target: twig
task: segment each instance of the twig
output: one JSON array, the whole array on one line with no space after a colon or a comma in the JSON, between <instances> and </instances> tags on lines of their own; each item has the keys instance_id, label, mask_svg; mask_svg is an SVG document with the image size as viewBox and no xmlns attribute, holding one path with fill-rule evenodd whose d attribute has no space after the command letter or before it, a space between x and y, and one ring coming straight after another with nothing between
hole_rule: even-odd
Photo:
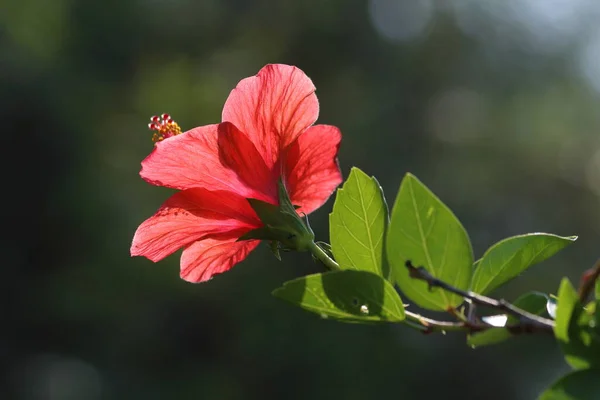
<instances>
[{"instance_id":1,"label":"twig","mask_svg":"<svg viewBox=\"0 0 600 400\"><path fill-rule=\"evenodd\" d=\"M600 278L600 260L598 260L594 266L583 273L580 280L580 285L578 291L579 299L582 304L586 302L595 286L596 281Z\"/></svg>"},{"instance_id":2,"label":"twig","mask_svg":"<svg viewBox=\"0 0 600 400\"><path fill-rule=\"evenodd\" d=\"M519 318L520 324L505 327L510 330L523 332L544 331L553 332L554 325L554 321L533 314L521 309L502 299L498 300L469 291L464 291L444 282L433 276L423 267L414 267L409 259L405 264L409 271L411 277L417 279L427 282L430 288L437 287L470 300L475 304L497 309L506 313L511 314Z\"/></svg>"},{"instance_id":3,"label":"twig","mask_svg":"<svg viewBox=\"0 0 600 400\"><path fill-rule=\"evenodd\" d=\"M436 332L440 332L444 333L447 332L460 331L472 333L494 328L494 326L486 324L471 323L462 321L458 322L444 321L437 320L425 317L421 315L405 310L406 319L410 322L416 322L420 330L425 334Z\"/></svg>"},{"instance_id":4,"label":"twig","mask_svg":"<svg viewBox=\"0 0 600 400\"><path fill-rule=\"evenodd\" d=\"M435 320L407 310L405 310L406 319L402 322L426 334L437 332L443 333L447 332L458 331L473 333L496 328L496 327L479 321L474 314L469 316L465 321L460 321L456 322ZM309 247L310 252L325 265L329 270L339 270L339 264L318 246L314 245ZM534 325L528 321L524 321L515 325L506 326L505 329L514 334L529 333L540 330L547 330L545 326ZM435 283L442 283L428 274L426 275L435 280ZM410 268L416 270L408 260L407 267L410 263ZM472 300L473 312L476 301ZM433 286L430 282L430 286Z\"/></svg>"},{"instance_id":5,"label":"twig","mask_svg":"<svg viewBox=\"0 0 600 400\"><path fill-rule=\"evenodd\" d=\"M480 332L492 329L499 329L501 328L486 323L465 321L455 322L443 321L431 319L415 313L405 311L406 318L405 323L419 330L424 334L429 334L437 332L445 333L448 332L456 332L460 331L470 333ZM547 329L542 328L538 325L532 324L528 322L513 324L502 327L512 334L526 334L538 332L538 331L547 332Z\"/></svg>"},{"instance_id":6,"label":"twig","mask_svg":"<svg viewBox=\"0 0 600 400\"><path fill-rule=\"evenodd\" d=\"M425 334L436 332L459 331L464 331L465 327L463 323L459 322L441 321L428 318L416 313L405 310L406 321L417 323L418 328Z\"/></svg>"}]
</instances>

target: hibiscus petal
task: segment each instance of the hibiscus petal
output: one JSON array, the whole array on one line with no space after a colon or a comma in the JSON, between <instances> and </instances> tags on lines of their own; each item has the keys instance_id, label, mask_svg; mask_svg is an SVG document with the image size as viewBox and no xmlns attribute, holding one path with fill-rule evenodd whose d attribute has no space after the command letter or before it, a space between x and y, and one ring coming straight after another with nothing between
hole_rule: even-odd
<instances>
[{"instance_id":1,"label":"hibiscus petal","mask_svg":"<svg viewBox=\"0 0 600 400\"><path fill-rule=\"evenodd\" d=\"M313 83L300 69L292 66L280 64L273 64L263 67L256 76L243 79L230 94L224 106L221 120L230 122L247 135L255 145L270 169L279 157L280 150L292 143L302 132L316 121L319 111L319 107Z\"/></svg>"},{"instance_id":2,"label":"hibiscus petal","mask_svg":"<svg viewBox=\"0 0 600 400\"><path fill-rule=\"evenodd\" d=\"M287 151L285 160L286 182L288 191L293 204L301 207L297 212L311 213L325 203L335 189L342 181L342 177L337 160L337 155L341 139L341 133L337 127L326 125L315 125L306 130L290 147Z\"/></svg>"},{"instance_id":3,"label":"hibiscus petal","mask_svg":"<svg viewBox=\"0 0 600 400\"><path fill-rule=\"evenodd\" d=\"M236 264L246 258L249 253L257 247L260 241L256 240L244 241L236 241L239 236L234 237L212 237L203 239L192 244L185 249L181 257L181 268L180 275L182 279L194 283L206 281L215 275L229 270Z\"/></svg>"},{"instance_id":4,"label":"hibiscus petal","mask_svg":"<svg viewBox=\"0 0 600 400\"><path fill-rule=\"evenodd\" d=\"M211 191L201 188L196 188L179 192L170 197L153 216L142 223L138 228L134 236L130 251L132 256L144 256L155 262L171 254L180 248L208 235L231 232L248 231L262 225L245 198L231 192Z\"/></svg>"},{"instance_id":5,"label":"hibiscus petal","mask_svg":"<svg viewBox=\"0 0 600 400\"><path fill-rule=\"evenodd\" d=\"M142 161L141 177L151 184L178 189L188 189L198 187L206 188L210 190L224 190L236 193L248 198L257 198L260 194L244 183L236 173L222 163L219 155L218 136L218 124L198 127L176 136L160 141L148 157Z\"/></svg>"},{"instance_id":6,"label":"hibiscus petal","mask_svg":"<svg viewBox=\"0 0 600 400\"><path fill-rule=\"evenodd\" d=\"M277 205L276 174L267 167L262 157L254 145L243 132L239 130L232 124L227 121L219 125L218 132L218 142L221 162L232 170L237 172L238 177L248 186L264 194L267 197L258 199L269 201Z\"/></svg>"}]
</instances>

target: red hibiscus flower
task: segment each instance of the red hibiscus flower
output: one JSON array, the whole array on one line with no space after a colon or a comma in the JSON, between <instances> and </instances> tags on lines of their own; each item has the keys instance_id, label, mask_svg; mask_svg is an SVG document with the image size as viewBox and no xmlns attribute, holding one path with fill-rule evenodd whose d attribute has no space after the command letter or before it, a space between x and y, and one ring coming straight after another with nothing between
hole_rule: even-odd
<instances>
[{"instance_id":1,"label":"red hibiscus flower","mask_svg":"<svg viewBox=\"0 0 600 400\"><path fill-rule=\"evenodd\" d=\"M179 127L165 114L162 121L155 116L150 128L157 130L155 148L142 163L141 177L149 183L179 190L163 204L155 214L140 225L135 234L131 248L131 256L144 256L155 262L184 247L181 259L181 278L191 282L206 281L215 275L226 271L246 257L259 244L259 240L237 240L251 231L264 226L247 199L256 199L278 206L278 181L283 181L293 205L299 206L298 213L310 214L324 203L342 180L337 161L337 154L341 138L338 128L326 125L313 125L318 116L319 107L313 83L299 68L278 64L264 66L256 76L243 79L230 94L224 106L221 123L198 127L180 134Z\"/></svg>"}]
</instances>

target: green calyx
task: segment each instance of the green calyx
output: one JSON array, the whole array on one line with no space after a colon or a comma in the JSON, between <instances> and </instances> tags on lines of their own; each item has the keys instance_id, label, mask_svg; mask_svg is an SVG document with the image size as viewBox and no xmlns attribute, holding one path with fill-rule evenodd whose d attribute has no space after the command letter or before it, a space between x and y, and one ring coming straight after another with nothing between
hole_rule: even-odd
<instances>
[{"instance_id":1,"label":"green calyx","mask_svg":"<svg viewBox=\"0 0 600 400\"><path fill-rule=\"evenodd\" d=\"M307 251L314 240L314 234L309 224L307 216L304 221L296 212L297 207L292 204L284 184L280 178L278 184L279 206L275 205L260 200L248 198L247 200L265 226L250 231L238 239L238 241L247 240L266 240L271 242L271 249L277 258L280 259L279 250L281 249L285 251L293 250L298 251Z\"/></svg>"}]
</instances>

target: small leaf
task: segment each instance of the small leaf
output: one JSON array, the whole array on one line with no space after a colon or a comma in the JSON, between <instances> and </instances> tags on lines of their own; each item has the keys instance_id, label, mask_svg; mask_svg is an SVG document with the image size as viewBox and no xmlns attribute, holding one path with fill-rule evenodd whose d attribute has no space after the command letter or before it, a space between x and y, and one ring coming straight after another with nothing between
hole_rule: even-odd
<instances>
[{"instance_id":1,"label":"small leaf","mask_svg":"<svg viewBox=\"0 0 600 400\"><path fill-rule=\"evenodd\" d=\"M280 249L279 244L277 241L270 241L269 243L269 247L271 251L274 255L279 261L282 261L280 253Z\"/></svg>"},{"instance_id":2,"label":"small leaf","mask_svg":"<svg viewBox=\"0 0 600 400\"><path fill-rule=\"evenodd\" d=\"M555 336L561 347L565 356L566 361L575 369L582 369L600 365L600 319L597 310L591 311L586 311L581 304L576 291L568 279L564 278L561 283L558 294L556 317Z\"/></svg>"},{"instance_id":3,"label":"small leaf","mask_svg":"<svg viewBox=\"0 0 600 400\"><path fill-rule=\"evenodd\" d=\"M545 316L547 312L547 304L551 297L543 293L535 291L532 291L518 297L512 304L517 307L537 316ZM518 318L512 315L511 314L508 318L507 324L516 323L520 322Z\"/></svg>"},{"instance_id":4,"label":"small leaf","mask_svg":"<svg viewBox=\"0 0 600 400\"><path fill-rule=\"evenodd\" d=\"M296 209L301 207L293 205L290 198L282 179L280 178L278 182L278 190L279 206L282 211L289 213L296 216Z\"/></svg>"},{"instance_id":5,"label":"small leaf","mask_svg":"<svg viewBox=\"0 0 600 400\"><path fill-rule=\"evenodd\" d=\"M531 266L545 260L576 240L577 236L565 237L542 233L533 233L507 238L495 244L486 251L474 273L471 290L477 293L485 294L490 292L519 275Z\"/></svg>"},{"instance_id":6,"label":"small leaf","mask_svg":"<svg viewBox=\"0 0 600 400\"><path fill-rule=\"evenodd\" d=\"M379 185L375 178L368 176L358 168L352 168L350 175L342 188L338 189L332 213L330 215L330 236L332 250L336 260L342 269L348 269L368 271L384 277L383 256L384 235L387 223L387 207Z\"/></svg>"},{"instance_id":7,"label":"small leaf","mask_svg":"<svg viewBox=\"0 0 600 400\"><path fill-rule=\"evenodd\" d=\"M311 275L296 279L285 283L283 287L277 289L273 292L274 296L287 301L308 311L319 314L324 317L330 317L345 322L365 323L374 322L399 322L405 318L404 308L401 298L391 284L380 276L364 271L345 270L329 272Z\"/></svg>"},{"instance_id":8,"label":"small leaf","mask_svg":"<svg viewBox=\"0 0 600 400\"><path fill-rule=\"evenodd\" d=\"M411 260L414 266L422 266L433 276L457 288L467 290L471 281L473 262L473 255L470 242L465 230L453 213L424 185L413 175L407 174L403 180L391 214L391 219L386 241L387 256L395 279L402 292L420 306L432 310L443 310L460 305L464 298L439 289L430 290L427 283L410 277L405 264L407 260Z\"/></svg>"},{"instance_id":9,"label":"small leaf","mask_svg":"<svg viewBox=\"0 0 600 400\"><path fill-rule=\"evenodd\" d=\"M467 339L467 344L471 346L481 346L499 343L510 338L512 335L509 330L504 327L519 323L519 319L512 315L501 314L488 317L483 317L482 320L492 325L497 326L497 328L493 328L470 335ZM543 293L534 291L525 294L516 299L512 304L535 315L542 316L546 315L546 307L549 297ZM499 326L493 322L499 320L501 316L505 318L505 323Z\"/></svg>"},{"instance_id":10,"label":"small leaf","mask_svg":"<svg viewBox=\"0 0 600 400\"><path fill-rule=\"evenodd\" d=\"M575 371L564 376L557 381L549 388L541 394L538 400L595 400L600 399L600 369L594 368Z\"/></svg>"},{"instance_id":11,"label":"small leaf","mask_svg":"<svg viewBox=\"0 0 600 400\"><path fill-rule=\"evenodd\" d=\"M495 344L502 342L511 337L511 335L506 328L494 328L470 335L467 338L467 345L473 348L477 347L490 345Z\"/></svg>"},{"instance_id":12,"label":"small leaf","mask_svg":"<svg viewBox=\"0 0 600 400\"><path fill-rule=\"evenodd\" d=\"M248 232L239 238L238 241L253 239L277 241L280 242L283 248L301 251L307 251L314 239L314 234L307 222L302 221L289 201L289 197L287 206L277 206L261 200L249 198L247 200L263 224L263 226ZM280 182L280 192L285 193L285 189L281 189L283 187Z\"/></svg>"}]
</instances>

